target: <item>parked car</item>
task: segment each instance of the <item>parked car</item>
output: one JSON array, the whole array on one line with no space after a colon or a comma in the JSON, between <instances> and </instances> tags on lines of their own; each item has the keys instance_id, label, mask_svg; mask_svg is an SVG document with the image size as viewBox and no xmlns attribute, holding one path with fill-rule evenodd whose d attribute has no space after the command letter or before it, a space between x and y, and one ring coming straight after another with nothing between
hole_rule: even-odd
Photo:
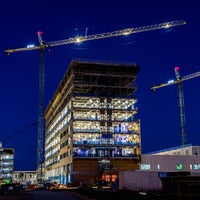
<instances>
[{"instance_id":1,"label":"parked car","mask_svg":"<svg viewBox=\"0 0 200 200\"><path fill-rule=\"evenodd\" d=\"M22 185L18 184L14 184L12 183L10 184L2 184L0 187L0 194L3 195L15 194L19 194L23 190Z\"/></svg>"}]
</instances>

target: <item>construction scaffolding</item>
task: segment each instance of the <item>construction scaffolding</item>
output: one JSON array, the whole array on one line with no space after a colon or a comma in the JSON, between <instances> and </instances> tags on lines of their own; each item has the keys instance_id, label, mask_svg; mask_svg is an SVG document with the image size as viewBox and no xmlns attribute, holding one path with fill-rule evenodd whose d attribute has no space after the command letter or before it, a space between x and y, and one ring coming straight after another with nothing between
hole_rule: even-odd
<instances>
[{"instance_id":1,"label":"construction scaffolding","mask_svg":"<svg viewBox=\"0 0 200 200\"><path fill-rule=\"evenodd\" d=\"M135 119L135 115L138 112L135 104L137 100L134 96L136 89L135 82L139 67L134 64L129 65L91 62L87 62L73 61L70 65L61 82L52 100L48 106L45 113L46 123L45 158L47 173L47 179L57 179L59 183L67 183L73 180L77 182L94 181L97 176L107 171L117 170L115 171L135 169L138 167L141 152L140 147L140 121ZM51 176L57 173L56 177Z\"/></svg>"}]
</instances>

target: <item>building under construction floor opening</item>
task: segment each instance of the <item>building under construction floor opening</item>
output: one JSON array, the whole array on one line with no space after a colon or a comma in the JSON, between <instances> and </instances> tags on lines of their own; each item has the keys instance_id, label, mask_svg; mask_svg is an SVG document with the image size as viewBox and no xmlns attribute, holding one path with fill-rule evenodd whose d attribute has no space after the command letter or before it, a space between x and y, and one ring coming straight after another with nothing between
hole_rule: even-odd
<instances>
[{"instance_id":1,"label":"building under construction floor opening","mask_svg":"<svg viewBox=\"0 0 200 200\"><path fill-rule=\"evenodd\" d=\"M115 182L118 178L119 171L139 169L141 151L140 134L140 121L135 119L135 115L138 111L134 104L138 101L134 96L137 87L134 85L139 69L135 64L118 64L98 62L76 61L72 61L58 87L45 112L46 127L45 142L45 178L52 181L55 181L61 184L66 184L72 182L80 184L91 184L98 180L104 180L110 182Z\"/></svg>"}]
</instances>

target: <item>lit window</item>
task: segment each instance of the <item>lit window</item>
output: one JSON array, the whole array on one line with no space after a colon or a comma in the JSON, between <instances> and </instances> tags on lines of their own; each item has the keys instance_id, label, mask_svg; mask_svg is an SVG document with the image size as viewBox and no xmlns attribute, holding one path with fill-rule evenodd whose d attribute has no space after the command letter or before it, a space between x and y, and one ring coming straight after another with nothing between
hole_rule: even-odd
<instances>
[{"instance_id":1,"label":"lit window","mask_svg":"<svg viewBox=\"0 0 200 200\"><path fill-rule=\"evenodd\" d=\"M141 164L140 166L141 170L150 170L151 169L150 164Z\"/></svg>"},{"instance_id":2,"label":"lit window","mask_svg":"<svg viewBox=\"0 0 200 200\"><path fill-rule=\"evenodd\" d=\"M177 170L183 170L183 165L181 164L177 164L176 167Z\"/></svg>"},{"instance_id":3,"label":"lit window","mask_svg":"<svg viewBox=\"0 0 200 200\"><path fill-rule=\"evenodd\" d=\"M194 164L193 167L194 170L200 170L200 164Z\"/></svg>"}]
</instances>

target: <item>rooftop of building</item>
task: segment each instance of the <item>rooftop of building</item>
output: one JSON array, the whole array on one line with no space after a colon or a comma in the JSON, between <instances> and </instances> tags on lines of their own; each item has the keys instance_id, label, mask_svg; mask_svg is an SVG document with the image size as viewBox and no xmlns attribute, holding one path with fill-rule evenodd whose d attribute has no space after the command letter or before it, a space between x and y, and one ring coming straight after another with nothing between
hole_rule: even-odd
<instances>
[{"instance_id":1,"label":"rooftop of building","mask_svg":"<svg viewBox=\"0 0 200 200\"><path fill-rule=\"evenodd\" d=\"M163 149L160 150L147 153L145 154L155 154L167 152L175 150L178 150L186 148L200 147L200 146L189 144L185 144L187 145L183 145L169 148Z\"/></svg>"},{"instance_id":2,"label":"rooftop of building","mask_svg":"<svg viewBox=\"0 0 200 200\"><path fill-rule=\"evenodd\" d=\"M122 76L127 74L131 75L130 74L136 77L137 73L138 73L140 68L135 64L137 63L124 63L120 62L118 63L110 61L89 60L79 59L73 59L68 67L59 84L57 89L54 94L46 109L46 113L50 107L51 107L52 103L56 98L62 89L63 85L68 81L70 76L71 76L72 69L73 67L73 72L77 70L80 74L82 72L84 73L87 71L93 74L95 76L97 71L99 75L100 74L104 74L102 73L105 72L105 68L103 67L106 67L106 75L112 74L107 72L113 71L111 72L114 73L118 73L119 76ZM134 70L130 70L129 67L133 69L134 67ZM84 65L84 69L83 67ZM123 67L123 71L122 69Z\"/></svg>"}]
</instances>

